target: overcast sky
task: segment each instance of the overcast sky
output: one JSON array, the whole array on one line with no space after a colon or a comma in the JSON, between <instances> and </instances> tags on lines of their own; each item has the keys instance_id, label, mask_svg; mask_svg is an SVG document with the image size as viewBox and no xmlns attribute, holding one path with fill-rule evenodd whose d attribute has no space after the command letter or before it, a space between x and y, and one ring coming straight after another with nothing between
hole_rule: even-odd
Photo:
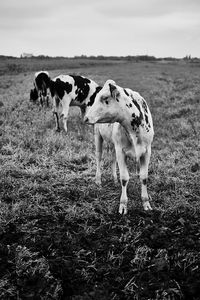
<instances>
[{"instance_id":1,"label":"overcast sky","mask_svg":"<svg viewBox=\"0 0 200 300\"><path fill-rule=\"evenodd\" d=\"M22 52L32 53L36 55L64 56L87 55L152 55L159 57L173 56L174 57L183 57L187 55L194 57L200 57L200 0L0 0L0 54L19 56Z\"/></svg>"}]
</instances>

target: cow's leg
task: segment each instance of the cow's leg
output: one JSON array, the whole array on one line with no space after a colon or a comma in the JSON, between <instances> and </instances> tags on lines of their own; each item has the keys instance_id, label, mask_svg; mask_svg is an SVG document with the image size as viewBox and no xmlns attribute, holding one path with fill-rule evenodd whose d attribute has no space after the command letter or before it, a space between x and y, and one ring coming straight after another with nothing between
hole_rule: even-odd
<instances>
[{"instance_id":1,"label":"cow's leg","mask_svg":"<svg viewBox=\"0 0 200 300\"><path fill-rule=\"evenodd\" d=\"M41 90L39 93L39 103L42 108L43 106L43 98Z\"/></svg>"},{"instance_id":2,"label":"cow's leg","mask_svg":"<svg viewBox=\"0 0 200 300\"><path fill-rule=\"evenodd\" d=\"M55 120L56 126L55 130L58 132L60 131L59 118L59 110L58 112L59 108L59 99L58 99L55 97L54 96L52 100L53 104L53 108L52 110Z\"/></svg>"},{"instance_id":3,"label":"cow's leg","mask_svg":"<svg viewBox=\"0 0 200 300\"><path fill-rule=\"evenodd\" d=\"M141 190L141 197L144 209L145 210L152 210L149 200L149 198L147 190L148 171L149 161L150 163L151 149L151 145L149 145L146 152L140 156L140 174Z\"/></svg>"},{"instance_id":4,"label":"cow's leg","mask_svg":"<svg viewBox=\"0 0 200 300\"><path fill-rule=\"evenodd\" d=\"M69 98L64 96L62 100L62 112L61 117L63 117L63 126L66 133L67 133L67 124L69 109L70 104L70 100Z\"/></svg>"},{"instance_id":5,"label":"cow's leg","mask_svg":"<svg viewBox=\"0 0 200 300\"><path fill-rule=\"evenodd\" d=\"M99 130L95 127L95 145L96 161L96 184L101 185L101 165L102 153L103 143L103 139L99 132Z\"/></svg>"},{"instance_id":6,"label":"cow's leg","mask_svg":"<svg viewBox=\"0 0 200 300\"><path fill-rule=\"evenodd\" d=\"M46 105L49 109L49 95L47 95L46 98Z\"/></svg>"},{"instance_id":7,"label":"cow's leg","mask_svg":"<svg viewBox=\"0 0 200 300\"><path fill-rule=\"evenodd\" d=\"M60 131L59 118L58 113L59 112L55 111L53 112L56 124L56 127L55 129L58 133Z\"/></svg>"},{"instance_id":8,"label":"cow's leg","mask_svg":"<svg viewBox=\"0 0 200 300\"><path fill-rule=\"evenodd\" d=\"M112 152L112 167L111 165L112 169L112 173L114 181L114 182L116 185L118 181L117 178L117 163L115 150L113 147Z\"/></svg>"},{"instance_id":9,"label":"cow's leg","mask_svg":"<svg viewBox=\"0 0 200 300\"><path fill-rule=\"evenodd\" d=\"M80 107L81 111L81 121L80 122L81 126L81 130L84 135L85 135L85 124L84 120L83 122L86 111L86 105L84 105Z\"/></svg>"},{"instance_id":10,"label":"cow's leg","mask_svg":"<svg viewBox=\"0 0 200 300\"><path fill-rule=\"evenodd\" d=\"M117 161L119 167L120 179L122 190L120 200L119 213L122 214L126 214L127 212L127 204L128 200L127 193L127 187L129 180L129 175L126 163L126 156L122 148L118 146L115 146Z\"/></svg>"},{"instance_id":11,"label":"cow's leg","mask_svg":"<svg viewBox=\"0 0 200 300\"><path fill-rule=\"evenodd\" d=\"M82 121L82 123L85 115L86 109L84 104L81 108L80 106L81 111L81 115Z\"/></svg>"},{"instance_id":12,"label":"cow's leg","mask_svg":"<svg viewBox=\"0 0 200 300\"><path fill-rule=\"evenodd\" d=\"M138 175L139 177L140 173L140 159L138 160L136 160L136 175Z\"/></svg>"}]
</instances>

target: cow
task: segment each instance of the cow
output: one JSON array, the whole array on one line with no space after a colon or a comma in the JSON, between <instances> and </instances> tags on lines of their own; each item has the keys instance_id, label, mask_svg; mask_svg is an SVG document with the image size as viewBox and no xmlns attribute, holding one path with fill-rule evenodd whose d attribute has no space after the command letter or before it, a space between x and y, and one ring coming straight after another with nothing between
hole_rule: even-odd
<instances>
[{"instance_id":1,"label":"cow","mask_svg":"<svg viewBox=\"0 0 200 300\"><path fill-rule=\"evenodd\" d=\"M94 103L89 109L84 117L84 121L89 124L106 123L113 123L109 130L107 130L106 136L102 134L103 127L96 127L95 133L97 161L98 161L97 166L96 181L100 183L100 174L101 144L104 138L110 139L113 144L114 144L117 161L119 168L121 187L122 188L121 193L119 209L120 214L127 214L127 204L128 200L127 193L127 186L129 179L129 175L126 162L128 156L136 158L136 164L137 174L139 175L141 184L141 197L144 210L152 210L147 189L148 169L151 153L151 144L153 140L154 133L152 117L145 99L138 93L128 88L123 88L119 86L112 80L107 80L102 88L96 96ZM106 124L98 124L102 126ZM112 174L116 174L114 170Z\"/></svg>"},{"instance_id":2,"label":"cow","mask_svg":"<svg viewBox=\"0 0 200 300\"><path fill-rule=\"evenodd\" d=\"M30 101L36 102L39 98L39 102L42 107L45 103L48 108L49 106L50 87L51 79L48 72L46 71L39 71L41 72L36 72L34 78L34 89L31 89L30 94Z\"/></svg>"},{"instance_id":3,"label":"cow","mask_svg":"<svg viewBox=\"0 0 200 300\"><path fill-rule=\"evenodd\" d=\"M83 76L77 75L60 75L51 80L50 88L51 94L53 101L53 113L55 117L56 127L56 131L60 131L60 127L59 120L61 116L63 119L63 126L66 133L67 133L67 123L69 108L71 106L76 106L80 107L81 111L83 117L86 111L93 103L96 95L101 88L96 82Z\"/></svg>"}]
</instances>

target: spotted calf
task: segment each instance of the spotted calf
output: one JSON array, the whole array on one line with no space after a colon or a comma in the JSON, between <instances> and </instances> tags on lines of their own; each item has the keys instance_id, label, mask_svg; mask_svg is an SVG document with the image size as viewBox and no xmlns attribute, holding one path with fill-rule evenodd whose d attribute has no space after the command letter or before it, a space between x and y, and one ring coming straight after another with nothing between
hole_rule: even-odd
<instances>
[{"instance_id":1,"label":"spotted calf","mask_svg":"<svg viewBox=\"0 0 200 300\"><path fill-rule=\"evenodd\" d=\"M48 108L49 106L50 86L51 80L48 72L46 71L35 72L34 83L34 89L31 89L30 94L30 101L36 102L39 100L40 105L43 106L45 103Z\"/></svg>"},{"instance_id":2,"label":"spotted calf","mask_svg":"<svg viewBox=\"0 0 200 300\"><path fill-rule=\"evenodd\" d=\"M67 131L67 123L69 108L71 106L78 106L81 110L82 116L84 116L87 110L93 103L96 95L101 88L93 81L87 78L82 76L68 75L59 75L52 80L50 90L51 90L51 94L53 101L53 112L55 117L56 125L56 130L60 132L60 127L59 120L61 116L63 119L63 126L66 133Z\"/></svg>"},{"instance_id":3,"label":"spotted calf","mask_svg":"<svg viewBox=\"0 0 200 300\"><path fill-rule=\"evenodd\" d=\"M151 210L151 207L147 190L148 168L151 154L151 142L152 144L154 134L152 118L150 111L144 98L138 93L127 88L125 89L119 86L112 80L108 80L96 96L94 103L85 115L84 121L91 124L102 123L113 123L106 132L108 134L102 134L103 124L95 125L97 126L95 130L97 143L96 142L97 161L98 159L96 179L100 183L100 170L101 148L101 142L105 139L109 139L114 144L117 162L119 167L121 185L122 189L120 200L119 213L123 214L127 214L127 204L128 200L127 193L127 186L129 179L129 175L126 162L126 156L136 157L137 171L139 175L141 184L141 196L144 210ZM113 167L113 175L116 180L116 172L114 169L116 166Z\"/></svg>"}]
</instances>

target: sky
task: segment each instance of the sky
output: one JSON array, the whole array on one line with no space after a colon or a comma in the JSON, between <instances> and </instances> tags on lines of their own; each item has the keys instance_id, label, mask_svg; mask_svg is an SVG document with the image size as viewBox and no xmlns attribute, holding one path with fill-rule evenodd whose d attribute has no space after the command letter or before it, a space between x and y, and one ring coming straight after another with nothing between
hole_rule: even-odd
<instances>
[{"instance_id":1,"label":"sky","mask_svg":"<svg viewBox=\"0 0 200 300\"><path fill-rule=\"evenodd\" d=\"M19 56L23 53L31 53L35 55L63 56L70 57L81 55L112 55L116 56L137 55L152 55L158 57L175 57L180 58L190 55L193 57L200 57L200 0L0 0L0 55L6 55Z\"/></svg>"}]
</instances>

